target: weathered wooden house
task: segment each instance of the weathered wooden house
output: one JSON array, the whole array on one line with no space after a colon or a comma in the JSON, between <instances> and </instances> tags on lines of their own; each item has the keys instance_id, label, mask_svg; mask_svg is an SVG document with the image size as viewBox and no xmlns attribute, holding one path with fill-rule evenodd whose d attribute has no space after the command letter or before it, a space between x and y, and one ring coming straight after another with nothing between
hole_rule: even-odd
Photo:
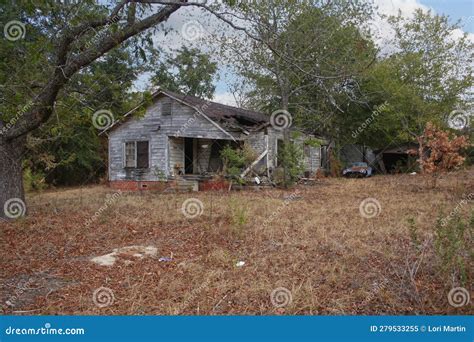
<instances>
[{"instance_id":1,"label":"weathered wooden house","mask_svg":"<svg viewBox=\"0 0 474 342\"><path fill-rule=\"evenodd\" d=\"M108 174L111 187L134 190L139 189L161 189L173 185L172 180L184 178L196 180L206 179L222 170L221 149L227 144L241 144L248 141L258 156L250 169L245 170L243 174L250 172L269 176L278 164L278 150L283 138L283 132L271 125L269 116L261 113L242 109L164 90L160 90L153 95L153 101L142 118L134 117L130 112L121 122L116 122L105 131L108 136L109 167ZM299 134L296 140L304 146L305 166L307 172L312 173L321 166L320 148L305 144L306 135Z\"/></svg>"}]
</instances>

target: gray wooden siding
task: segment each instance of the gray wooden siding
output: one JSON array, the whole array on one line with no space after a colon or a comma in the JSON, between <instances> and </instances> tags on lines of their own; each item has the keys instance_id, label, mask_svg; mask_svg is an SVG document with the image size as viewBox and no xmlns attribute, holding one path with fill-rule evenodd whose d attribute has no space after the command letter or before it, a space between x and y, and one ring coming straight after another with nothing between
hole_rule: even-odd
<instances>
[{"instance_id":1,"label":"gray wooden siding","mask_svg":"<svg viewBox=\"0 0 474 342\"><path fill-rule=\"evenodd\" d=\"M124 180L144 180L148 181L159 180L161 172L169 177L173 168L178 153L169 148L169 138L174 136L213 139L232 139L201 115L196 113L193 108L172 100L172 115L161 116L161 105L163 96L148 107L144 116L140 118L132 118L109 132L109 181ZM134 141L136 140L148 140L150 151L150 167L146 169L124 169L123 164L123 146L126 141ZM240 139L240 135L235 135L236 139Z\"/></svg>"},{"instance_id":2,"label":"gray wooden siding","mask_svg":"<svg viewBox=\"0 0 474 342\"><path fill-rule=\"evenodd\" d=\"M169 137L169 161L170 175L174 176L178 174L178 170L176 167L178 164L184 172L184 138L180 137Z\"/></svg>"},{"instance_id":3,"label":"gray wooden siding","mask_svg":"<svg viewBox=\"0 0 474 342\"><path fill-rule=\"evenodd\" d=\"M198 113L192 108L175 100L172 101L172 115L161 115L161 107L164 97L159 97L148 107L144 116L140 118L132 118L117 127L109 132L109 181L126 180L138 180L151 181L162 180L162 176L173 176L176 172L174 166L179 163L184 165L184 141L183 137L198 138L196 166L194 172L201 173L208 169L211 139L226 140L232 139L228 135L211 122ZM267 157L262 160L257 167L258 170L266 170L268 157L268 167L274 168L277 154L277 139L283 139L283 133L268 126L266 139L264 130L257 132L253 132L247 136L242 134L232 133L236 140L247 140L259 155L267 148L267 138L269 151ZM124 153L124 144L128 141L141 141L145 140L149 141L149 169L125 169L123 163ZM319 167L320 154L319 149L312 148L311 157L307 162L307 170L314 171ZM202 147L207 144L207 148Z\"/></svg>"}]
</instances>

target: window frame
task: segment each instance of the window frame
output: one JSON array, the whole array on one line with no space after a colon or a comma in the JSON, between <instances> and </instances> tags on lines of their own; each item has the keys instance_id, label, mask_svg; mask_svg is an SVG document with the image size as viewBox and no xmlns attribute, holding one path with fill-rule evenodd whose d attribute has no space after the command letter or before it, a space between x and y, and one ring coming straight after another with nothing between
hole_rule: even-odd
<instances>
[{"instance_id":1,"label":"window frame","mask_svg":"<svg viewBox=\"0 0 474 342\"><path fill-rule=\"evenodd\" d=\"M137 164L138 162L138 150L137 143L140 142L147 142L148 144L148 167L145 168L141 167L139 169L149 169L150 167L150 160L151 162L150 153L151 150L150 145L150 141L148 140L127 140L123 142L123 156L122 160L123 168L126 169L138 169ZM126 151L127 153L126 148L128 143L134 143L134 166L127 166L126 163L126 156L127 158Z\"/></svg>"},{"instance_id":2,"label":"window frame","mask_svg":"<svg viewBox=\"0 0 474 342\"><path fill-rule=\"evenodd\" d=\"M165 97L162 102L161 105L161 115L164 116L171 116L173 111L173 102L171 98L167 97ZM169 113L167 112L165 113L164 109L165 105L168 106L169 106Z\"/></svg>"}]
</instances>

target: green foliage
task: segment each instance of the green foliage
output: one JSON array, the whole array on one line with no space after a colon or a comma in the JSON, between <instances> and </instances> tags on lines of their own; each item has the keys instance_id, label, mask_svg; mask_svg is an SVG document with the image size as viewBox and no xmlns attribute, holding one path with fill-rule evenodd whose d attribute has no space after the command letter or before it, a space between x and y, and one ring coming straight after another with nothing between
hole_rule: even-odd
<instances>
[{"instance_id":1,"label":"green foliage","mask_svg":"<svg viewBox=\"0 0 474 342\"><path fill-rule=\"evenodd\" d=\"M45 189L46 187L44 173L40 172L40 171L37 173L33 173L31 169L27 167L24 171L23 176L23 184L24 182L25 191L40 191Z\"/></svg>"},{"instance_id":2,"label":"green foliage","mask_svg":"<svg viewBox=\"0 0 474 342\"><path fill-rule=\"evenodd\" d=\"M106 140L98 136L99 130L94 126L93 115L96 111L103 109L110 110L115 120L119 120L121 116L136 106L147 96L135 93L128 93L136 77L133 61L127 49L117 49L112 51L105 57L71 79L64 91L64 96L59 96L55 111L55 120L51 120L33 133L27 144L28 151L27 162L33 173L45 172L45 180L48 185L74 185L92 182L97 182L106 172L107 149Z\"/></svg>"},{"instance_id":3,"label":"green foliage","mask_svg":"<svg viewBox=\"0 0 474 342\"><path fill-rule=\"evenodd\" d=\"M411 217L407 220L409 232L412 243L415 247L415 248L419 249L421 245L418 228L415 220L413 217Z\"/></svg>"},{"instance_id":4,"label":"green foliage","mask_svg":"<svg viewBox=\"0 0 474 342\"><path fill-rule=\"evenodd\" d=\"M247 94L249 106L270 112L282 108L289 110L292 114L295 125L301 125L309 130L335 133L340 116L346 115L337 106L353 97L357 84L356 75L367 68L376 53L372 43L363 40L358 30L358 26L369 18L373 9L369 2L344 2L335 1L323 3L322 1L259 1L249 3L239 8L243 17L248 18L252 31L266 44L249 42L233 43L232 49L223 49L235 52L230 59L244 81L242 83L251 84L251 89Z\"/></svg>"},{"instance_id":5,"label":"green foliage","mask_svg":"<svg viewBox=\"0 0 474 342\"><path fill-rule=\"evenodd\" d=\"M215 90L213 82L216 77L217 63L210 60L210 56L194 48L190 49L184 46L177 52L176 58L168 58L163 62L159 66L151 80L153 84L159 86L164 89L182 93L203 98L212 98Z\"/></svg>"},{"instance_id":6,"label":"green foliage","mask_svg":"<svg viewBox=\"0 0 474 342\"><path fill-rule=\"evenodd\" d=\"M274 176L276 183L285 186L291 186L295 184L304 171L304 158L303 151L300 145L290 141L287 143L283 143L281 147L278 152L278 161L283 170L287 169L286 170L286 183L285 185L284 174L282 179L278 170Z\"/></svg>"},{"instance_id":7,"label":"green foliage","mask_svg":"<svg viewBox=\"0 0 474 342\"><path fill-rule=\"evenodd\" d=\"M239 177L244 168L248 166L252 162L256 159L256 153L253 149L249 144L245 143L241 148L234 148L230 145L226 145L222 150L220 155L223 161L224 167L224 174L231 177L231 179L238 181L239 183L243 183L243 180Z\"/></svg>"},{"instance_id":8,"label":"green foliage","mask_svg":"<svg viewBox=\"0 0 474 342\"><path fill-rule=\"evenodd\" d=\"M474 260L474 252L472 248L474 233L474 212L472 212L470 220L463 220L457 212L447 218L438 220L435 229L435 242L434 240L435 251L439 260L440 260L442 273L453 279L458 280L462 285L467 283L468 271Z\"/></svg>"},{"instance_id":9,"label":"green foliage","mask_svg":"<svg viewBox=\"0 0 474 342\"><path fill-rule=\"evenodd\" d=\"M233 199L228 202L231 223L234 231L239 237L242 237L243 233L245 227L248 222L248 211L247 207L238 201Z\"/></svg>"},{"instance_id":10,"label":"green foliage","mask_svg":"<svg viewBox=\"0 0 474 342\"><path fill-rule=\"evenodd\" d=\"M397 51L391 55L378 60L366 73L361 83L362 91L367 94L368 108L354 107L342 126L353 130L365 120L377 106L387 102L380 114L357 138L355 142L374 147L387 146L391 144L399 144L414 140L417 136L421 135L427 123L431 122L446 128L447 117L454 109L465 108L472 99L472 85L474 81L473 67L471 62L474 58L474 45L465 35L457 39L452 39L452 32L458 28L457 24L450 24L447 17L417 10L412 18L408 19L400 15L389 19L396 33L394 43Z\"/></svg>"},{"instance_id":11,"label":"green foliage","mask_svg":"<svg viewBox=\"0 0 474 342\"><path fill-rule=\"evenodd\" d=\"M304 144L314 148L316 147L320 147L322 143L323 142L319 139L315 138L309 138L305 140L304 139Z\"/></svg>"},{"instance_id":12,"label":"green foliage","mask_svg":"<svg viewBox=\"0 0 474 342\"><path fill-rule=\"evenodd\" d=\"M162 170L157 166L155 166L153 170L153 174L157 177L159 181L166 181L167 179L167 177L164 171Z\"/></svg>"},{"instance_id":13,"label":"green foliage","mask_svg":"<svg viewBox=\"0 0 474 342\"><path fill-rule=\"evenodd\" d=\"M245 159L242 154L240 149L235 149L228 145L222 149L221 154L220 154L223 161L224 167L224 173L229 176L233 179L238 179L242 169L245 165Z\"/></svg>"}]
</instances>

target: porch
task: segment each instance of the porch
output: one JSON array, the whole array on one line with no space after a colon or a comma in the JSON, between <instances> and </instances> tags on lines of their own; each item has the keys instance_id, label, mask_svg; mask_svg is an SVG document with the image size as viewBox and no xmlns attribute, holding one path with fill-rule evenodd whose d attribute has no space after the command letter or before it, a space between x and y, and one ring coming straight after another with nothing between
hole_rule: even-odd
<instances>
[{"instance_id":1,"label":"porch","mask_svg":"<svg viewBox=\"0 0 474 342\"><path fill-rule=\"evenodd\" d=\"M223 148L229 145L236 147L241 143L230 140L187 137L168 137L169 146L168 161L169 170L171 178L178 177L196 181L209 179L214 174L221 172L223 168L223 162L220 155Z\"/></svg>"}]
</instances>

